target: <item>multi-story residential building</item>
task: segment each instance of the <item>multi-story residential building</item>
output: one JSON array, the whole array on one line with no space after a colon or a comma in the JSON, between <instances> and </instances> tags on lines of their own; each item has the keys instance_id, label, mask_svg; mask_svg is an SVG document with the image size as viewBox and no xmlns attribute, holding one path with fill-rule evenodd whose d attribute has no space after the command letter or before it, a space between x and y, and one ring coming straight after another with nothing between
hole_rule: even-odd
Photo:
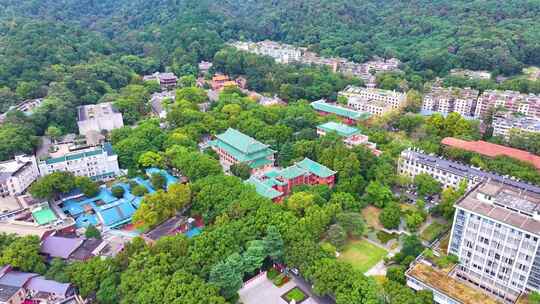
<instances>
[{"instance_id":1,"label":"multi-story residential building","mask_svg":"<svg viewBox=\"0 0 540 304\"><path fill-rule=\"evenodd\" d=\"M250 166L253 174L266 171L272 168L275 160L274 155L275 151L269 148L269 146L262 143L249 136L242 133L234 129L230 128L227 131L216 136L216 139L209 142L210 147L219 154L220 162L224 169L228 171L232 165L239 163L244 163Z\"/></svg>"},{"instance_id":2,"label":"multi-story residential building","mask_svg":"<svg viewBox=\"0 0 540 304\"><path fill-rule=\"evenodd\" d=\"M92 132L100 133L102 131L106 131L110 132L114 129L120 128L124 126L122 114L115 109L112 103L101 103L101 104L81 106L77 108L78 115L77 122L80 135L86 135Z\"/></svg>"},{"instance_id":3,"label":"multi-story residential building","mask_svg":"<svg viewBox=\"0 0 540 304\"><path fill-rule=\"evenodd\" d=\"M344 58L336 57L329 58L325 57L321 57L317 54L308 50L307 48L297 47L291 45L279 43L271 41L251 42L242 42L238 41L230 44L234 47L240 50L260 55L265 55L274 58L277 62L285 64L292 63L297 63L310 64L329 67L332 71L355 76L367 81L376 73L381 72L395 71L399 69L400 62L397 58L384 59L376 57L371 60L364 63L358 63L350 61Z\"/></svg>"},{"instance_id":4,"label":"multi-story residential building","mask_svg":"<svg viewBox=\"0 0 540 304\"><path fill-rule=\"evenodd\" d=\"M497 108L502 108L511 113L519 113L525 116L534 117L540 117L540 96L532 94L524 94L514 91L508 91L486 90L479 96L475 112L475 118L481 118L485 117L490 109Z\"/></svg>"},{"instance_id":5,"label":"multi-story residential building","mask_svg":"<svg viewBox=\"0 0 540 304\"><path fill-rule=\"evenodd\" d=\"M327 103L325 100L321 99L322 100L315 101L311 103L312 108L318 112L319 114L324 116L329 115L335 115L342 120L345 124L352 125L356 124L358 121L368 119L370 116L370 114L366 112L362 112L346 107L331 103Z\"/></svg>"},{"instance_id":6,"label":"multi-story residential building","mask_svg":"<svg viewBox=\"0 0 540 304\"><path fill-rule=\"evenodd\" d=\"M33 156L18 155L12 160L0 162L0 197L13 196L21 194L39 177L39 173L36 158Z\"/></svg>"},{"instance_id":7,"label":"multi-story residential building","mask_svg":"<svg viewBox=\"0 0 540 304\"><path fill-rule=\"evenodd\" d=\"M476 186L454 205L456 209L449 246L448 253L456 255L460 259L455 271L454 276L473 285L507 303L513 303L522 292L540 291L540 189L536 187L519 187L493 180L487 180Z\"/></svg>"},{"instance_id":8,"label":"multi-story residential building","mask_svg":"<svg viewBox=\"0 0 540 304\"><path fill-rule=\"evenodd\" d=\"M486 172L482 170L432 155L428 155L411 149L407 149L402 152L398 161L398 173L412 177L424 173L428 174L437 180L444 187L452 187L457 188L462 180L466 180L469 189L482 181L487 179L509 185L518 188L528 189L532 187L540 190L540 188L532 186L530 184L507 177L498 175L490 172Z\"/></svg>"},{"instance_id":9,"label":"multi-story residential building","mask_svg":"<svg viewBox=\"0 0 540 304\"><path fill-rule=\"evenodd\" d=\"M324 136L329 133L334 133L342 137L345 145L350 148L360 145L364 145L368 147L375 155L379 156L382 152L376 149L376 144L369 141L368 136L361 134L360 129L340 123L332 122L328 122L317 126L317 135Z\"/></svg>"},{"instance_id":10,"label":"multi-story residential building","mask_svg":"<svg viewBox=\"0 0 540 304\"><path fill-rule=\"evenodd\" d=\"M266 40L255 43L251 42L237 42L232 45L239 49L260 55L273 57L277 61L275 62L286 64L296 62L300 62L302 55L302 50L291 45L279 43L272 41Z\"/></svg>"},{"instance_id":11,"label":"multi-story residential building","mask_svg":"<svg viewBox=\"0 0 540 304\"><path fill-rule=\"evenodd\" d=\"M423 101L422 110L428 113L437 112L445 115L456 112L465 117L473 117L479 92L480 91L469 88L462 89L458 88L452 88L432 87L430 92L425 95Z\"/></svg>"},{"instance_id":12,"label":"multi-story residential building","mask_svg":"<svg viewBox=\"0 0 540 304\"><path fill-rule=\"evenodd\" d=\"M293 165L283 169L274 169L259 175L253 175L245 182L255 186L256 190L259 194L276 202L280 202L291 193L293 187L301 185L327 185L333 188L335 181L335 176L336 172L323 165L304 157L302 161L298 162Z\"/></svg>"},{"instance_id":13,"label":"multi-story residential building","mask_svg":"<svg viewBox=\"0 0 540 304\"><path fill-rule=\"evenodd\" d=\"M519 133L523 132L536 133L540 133L540 117L514 116L516 115L509 114L505 115L496 115L493 119L492 128L493 126L493 136L500 136L508 140L510 134L510 130L513 130Z\"/></svg>"},{"instance_id":14,"label":"multi-story residential building","mask_svg":"<svg viewBox=\"0 0 540 304\"><path fill-rule=\"evenodd\" d=\"M143 81L156 81L159 83L162 90L174 88L177 84L178 79L177 77L174 73L166 72L165 73L155 72L154 74L148 75L143 76Z\"/></svg>"},{"instance_id":15,"label":"multi-story residential building","mask_svg":"<svg viewBox=\"0 0 540 304\"><path fill-rule=\"evenodd\" d=\"M405 94L400 92L370 88L364 88L352 86L349 86L339 93L339 96L347 98L348 105L349 107L358 111L365 112L378 116L382 115L394 109L398 109L404 105L406 98Z\"/></svg>"},{"instance_id":16,"label":"multi-story residential building","mask_svg":"<svg viewBox=\"0 0 540 304\"><path fill-rule=\"evenodd\" d=\"M38 165L41 176L45 176L54 172L63 171L67 171L72 173L77 176L86 176L94 180L109 180L121 174L118 163L118 156L113 152L112 147L108 142L100 146L95 147L81 146L77 146L70 144L64 144L55 146L56 152L50 153L49 158L39 161Z\"/></svg>"}]
</instances>

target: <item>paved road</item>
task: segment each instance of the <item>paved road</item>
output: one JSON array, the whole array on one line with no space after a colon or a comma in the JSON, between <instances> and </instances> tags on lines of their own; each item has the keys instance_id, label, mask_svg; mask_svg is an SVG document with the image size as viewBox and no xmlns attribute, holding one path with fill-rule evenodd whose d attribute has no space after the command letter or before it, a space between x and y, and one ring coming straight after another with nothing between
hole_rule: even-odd
<instances>
[{"instance_id":1,"label":"paved road","mask_svg":"<svg viewBox=\"0 0 540 304\"><path fill-rule=\"evenodd\" d=\"M292 276L293 280L296 284L298 286L303 290L308 293L312 300L318 304L335 304L335 301L331 299L331 298L327 296L323 297L316 296L313 292L311 286L312 285L301 277L290 273L291 277Z\"/></svg>"}]
</instances>

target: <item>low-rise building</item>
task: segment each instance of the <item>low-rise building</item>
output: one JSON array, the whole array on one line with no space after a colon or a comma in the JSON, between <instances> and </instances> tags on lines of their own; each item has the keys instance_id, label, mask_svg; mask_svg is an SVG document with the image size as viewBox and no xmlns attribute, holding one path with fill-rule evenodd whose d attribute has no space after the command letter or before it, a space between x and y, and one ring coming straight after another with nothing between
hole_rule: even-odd
<instances>
[{"instance_id":1,"label":"low-rise building","mask_svg":"<svg viewBox=\"0 0 540 304\"><path fill-rule=\"evenodd\" d=\"M524 116L540 118L540 96L532 94L523 94L519 92L513 91L486 90L479 96L475 112L475 117L480 119L486 117L490 111L490 110L500 108L505 110L511 114L516 113Z\"/></svg>"},{"instance_id":2,"label":"low-rise building","mask_svg":"<svg viewBox=\"0 0 540 304\"><path fill-rule=\"evenodd\" d=\"M301 185L327 185L333 188L335 181L335 176L336 172L323 165L304 157L303 161L297 162L293 165L283 169L274 169L259 175L253 175L245 182L255 186L256 190L259 194L276 202L280 202L291 193L293 187Z\"/></svg>"},{"instance_id":3,"label":"low-rise building","mask_svg":"<svg viewBox=\"0 0 540 304\"><path fill-rule=\"evenodd\" d=\"M471 79L483 80L487 80L491 79L491 73L488 71L479 70L477 71L465 69L453 69L450 71L450 75L454 76L463 77Z\"/></svg>"},{"instance_id":4,"label":"low-rise building","mask_svg":"<svg viewBox=\"0 0 540 304\"><path fill-rule=\"evenodd\" d=\"M124 126L122 114L114 108L111 102L107 103L92 105L81 106L77 108L78 115L77 122L80 135L86 135L92 132L99 132L105 131L109 132L113 130Z\"/></svg>"},{"instance_id":5,"label":"low-rise building","mask_svg":"<svg viewBox=\"0 0 540 304\"><path fill-rule=\"evenodd\" d=\"M436 112L447 115L453 112L456 112L465 117L473 117L479 92L480 91L469 88L462 89L460 88L454 88L432 87L430 91L424 96L422 108L423 111Z\"/></svg>"},{"instance_id":6,"label":"low-rise building","mask_svg":"<svg viewBox=\"0 0 540 304\"><path fill-rule=\"evenodd\" d=\"M164 92L159 92L155 93L151 96L150 105L151 103L152 113L155 115L161 118L165 118L167 114L166 103L168 101L174 101L176 97L176 92L174 91L166 91Z\"/></svg>"},{"instance_id":7,"label":"low-rise building","mask_svg":"<svg viewBox=\"0 0 540 304\"><path fill-rule=\"evenodd\" d=\"M321 115L335 115L339 118L346 124L351 125L355 125L358 121L368 119L370 116L370 114L366 112L362 112L332 103L328 103L322 99L321 100L315 101L311 103L312 108L317 111Z\"/></svg>"},{"instance_id":8,"label":"low-rise building","mask_svg":"<svg viewBox=\"0 0 540 304\"><path fill-rule=\"evenodd\" d=\"M506 184L511 185L517 188L540 191L540 187L529 184L510 177L503 176L449 160L433 155L428 155L419 151L409 149L402 151L398 162L398 173L406 175L414 178L415 176L423 173L428 174L438 181L444 187L452 187L457 188L462 180L466 181L469 189L476 185L484 180L491 180Z\"/></svg>"},{"instance_id":9,"label":"low-rise building","mask_svg":"<svg viewBox=\"0 0 540 304\"><path fill-rule=\"evenodd\" d=\"M210 147L219 154L220 162L224 169L228 171L232 165L239 163L244 163L250 166L252 173L260 172L268 170L272 168L275 160L274 155L275 151L268 146L258 141L251 137L231 128L230 127L227 131L216 136L216 139L209 142Z\"/></svg>"},{"instance_id":10,"label":"low-rise building","mask_svg":"<svg viewBox=\"0 0 540 304\"><path fill-rule=\"evenodd\" d=\"M55 145L56 151L49 154L49 158L39 161L38 165L41 176L45 176L54 172L63 171L71 172L76 176L86 176L94 180L107 180L112 179L121 173L118 163L118 156L113 152L112 147L108 142L100 146L95 147L81 146L74 146L70 144Z\"/></svg>"},{"instance_id":11,"label":"low-rise building","mask_svg":"<svg viewBox=\"0 0 540 304\"><path fill-rule=\"evenodd\" d=\"M72 238L52 235L54 236L48 236L41 242L40 249L40 253L45 256L50 260L54 258L59 258L64 260L79 261L87 260L97 255L95 251L101 245L102 241L98 239Z\"/></svg>"},{"instance_id":12,"label":"low-rise building","mask_svg":"<svg viewBox=\"0 0 540 304\"><path fill-rule=\"evenodd\" d=\"M526 151L508 147L487 142L479 140L477 141L467 141L450 137L442 139L441 143L446 146L480 154L487 157L494 158L498 156L505 156L519 160L530 164L540 171L540 156L538 156Z\"/></svg>"},{"instance_id":13,"label":"low-rise building","mask_svg":"<svg viewBox=\"0 0 540 304\"><path fill-rule=\"evenodd\" d=\"M0 162L0 197L15 196L23 193L39 176L39 172L36 159L34 156L18 155L12 160Z\"/></svg>"},{"instance_id":14,"label":"low-rise building","mask_svg":"<svg viewBox=\"0 0 540 304\"><path fill-rule=\"evenodd\" d=\"M456 209L448 250L449 254L455 255L460 259L455 271L455 276L468 283L506 303L514 303L523 292L540 291L540 189L536 187L526 189L494 180L485 180L470 191L454 205Z\"/></svg>"},{"instance_id":15,"label":"low-rise building","mask_svg":"<svg viewBox=\"0 0 540 304\"><path fill-rule=\"evenodd\" d=\"M329 133L334 133L342 137L345 145L350 148L360 145L364 145L368 147L374 154L378 156L382 153L381 151L376 149L376 144L369 141L368 136L361 134L360 129L340 123L332 122L328 122L317 126L317 134L320 136L324 136Z\"/></svg>"},{"instance_id":16,"label":"low-rise building","mask_svg":"<svg viewBox=\"0 0 540 304\"><path fill-rule=\"evenodd\" d=\"M201 74L207 74L211 68L212 68L213 64L212 62L201 61L198 65L200 75Z\"/></svg>"},{"instance_id":17,"label":"low-rise building","mask_svg":"<svg viewBox=\"0 0 540 304\"><path fill-rule=\"evenodd\" d=\"M506 139L509 139L510 131L512 130L518 133L540 133L540 117L514 116L516 115L509 114L505 115L496 115L493 119L492 125L493 129L493 136L500 136Z\"/></svg>"},{"instance_id":18,"label":"low-rise building","mask_svg":"<svg viewBox=\"0 0 540 304\"><path fill-rule=\"evenodd\" d=\"M408 286L416 291L427 290L432 292L434 302L440 304L495 304L499 303L479 290L459 280L452 275L453 268L449 269L441 269L429 261L420 258L413 262L405 274L407 287Z\"/></svg>"}]
</instances>

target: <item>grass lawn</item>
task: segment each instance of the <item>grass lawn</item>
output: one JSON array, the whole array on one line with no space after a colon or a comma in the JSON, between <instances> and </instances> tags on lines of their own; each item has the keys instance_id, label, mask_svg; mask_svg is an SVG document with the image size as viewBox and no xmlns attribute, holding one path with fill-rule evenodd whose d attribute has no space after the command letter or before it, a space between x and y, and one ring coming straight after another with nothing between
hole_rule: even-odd
<instances>
[{"instance_id":1,"label":"grass lawn","mask_svg":"<svg viewBox=\"0 0 540 304\"><path fill-rule=\"evenodd\" d=\"M372 227L378 230L382 229L383 227L379 220L379 214L380 214L382 210L374 206L370 205L361 210L362 214L362 215L368 226Z\"/></svg>"},{"instance_id":2,"label":"grass lawn","mask_svg":"<svg viewBox=\"0 0 540 304\"><path fill-rule=\"evenodd\" d=\"M293 300L295 300L296 303L298 303L305 299L306 297L305 293L297 287L294 287L294 288L290 290L282 297L289 303Z\"/></svg>"},{"instance_id":3,"label":"grass lawn","mask_svg":"<svg viewBox=\"0 0 540 304\"><path fill-rule=\"evenodd\" d=\"M424 229L421 234L421 238L426 241L431 242L437 238L445 229L446 225L436 222L434 222Z\"/></svg>"},{"instance_id":4,"label":"grass lawn","mask_svg":"<svg viewBox=\"0 0 540 304\"><path fill-rule=\"evenodd\" d=\"M350 263L353 267L363 273L370 269L387 255L388 253L386 250L369 242L365 240L353 240L348 243L338 258Z\"/></svg>"}]
</instances>

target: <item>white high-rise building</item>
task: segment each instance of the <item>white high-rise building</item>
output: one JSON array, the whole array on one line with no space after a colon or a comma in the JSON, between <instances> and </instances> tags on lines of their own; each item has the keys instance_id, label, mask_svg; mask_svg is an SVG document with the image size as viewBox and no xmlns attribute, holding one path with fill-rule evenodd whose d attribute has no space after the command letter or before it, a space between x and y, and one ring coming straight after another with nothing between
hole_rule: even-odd
<instances>
[{"instance_id":1,"label":"white high-rise building","mask_svg":"<svg viewBox=\"0 0 540 304\"><path fill-rule=\"evenodd\" d=\"M476 186L454 205L456 209L448 252L459 257L459 263L454 271L454 276L490 294L507 303L513 303L522 292L540 291L540 189L534 186L517 188L509 184L491 180L487 180Z\"/></svg>"},{"instance_id":2,"label":"white high-rise building","mask_svg":"<svg viewBox=\"0 0 540 304\"><path fill-rule=\"evenodd\" d=\"M39 177L39 173L36 158L33 156L18 155L12 160L0 162L0 197L20 195Z\"/></svg>"},{"instance_id":3,"label":"white high-rise building","mask_svg":"<svg viewBox=\"0 0 540 304\"><path fill-rule=\"evenodd\" d=\"M45 160L41 160L38 165L41 176L45 176L54 172L63 171L67 171L72 173L77 176L86 176L94 180L106 180L111 179L120 174L117 155L113 153L111 144L107 143L102 146L92 147L76 147L68 144L66 145L57 146L58 150L50 155L51 157Z\"/></svg>"}]
</instances>

